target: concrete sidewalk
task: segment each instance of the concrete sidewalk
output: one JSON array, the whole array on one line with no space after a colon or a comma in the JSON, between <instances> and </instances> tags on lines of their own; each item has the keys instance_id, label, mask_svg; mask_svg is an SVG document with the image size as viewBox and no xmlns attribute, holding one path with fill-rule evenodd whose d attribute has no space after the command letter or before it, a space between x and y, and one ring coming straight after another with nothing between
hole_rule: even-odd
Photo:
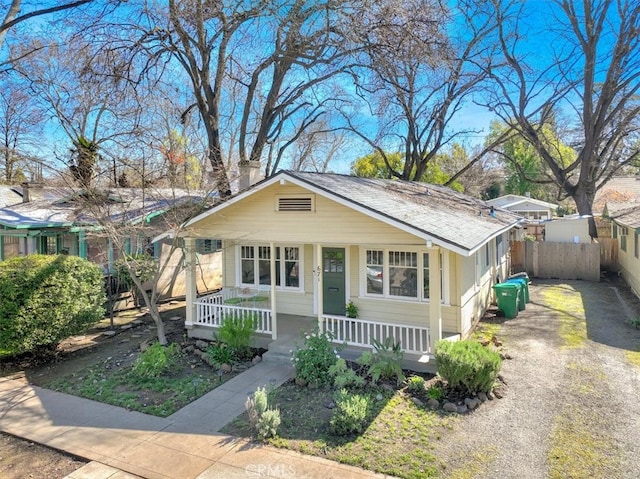
<instances>
[{"instance_id":1,"label":"concrete sidewalk","mask_svg":"<svg viewBox=\"0 0 640 479\"><path fill-rule=\"evenodd\" d=\"M247 396L262 386L278 386L294 375L289 364L262 362L205 395L167 418L155 417L29 385L24 378L0 379L0 430L95 462L90 463L69 476L75 479L123 479L138 476L145 478L197 479L264 477L293 478L357 478L384 477L361 469L310 456L256 444L246 440L217 433L221 428L243 411Z\"/></svg>"}]
</instances>

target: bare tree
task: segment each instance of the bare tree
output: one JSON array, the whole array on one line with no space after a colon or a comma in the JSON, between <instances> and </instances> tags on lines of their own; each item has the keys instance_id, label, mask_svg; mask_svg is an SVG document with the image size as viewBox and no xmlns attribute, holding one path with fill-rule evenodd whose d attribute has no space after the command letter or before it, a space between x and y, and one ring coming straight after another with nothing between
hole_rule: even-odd
<instances>
[{"instance_id":1,"label":"bare tree","mask_svg":"<svg viewBox=\"0 0 640 479\"><path fill-rule=\"evenodd\" d=\"M2 161L0 169L3 173L3 180L9 184L25 180L24 171L31 169L31 155L30 151L35 145L35 136L40 132L44 118L41 112L34 104L28 93L24 91L24 86L6 79L0 85L0 154Z\"/></svg>"},{"instance_id":2,"label":"bare tree","mask_svg":"<svg viewBox=\"0 0 640 479\"><path fill-rule=\"evenodd\" d=\"M546 21L529 22L532 4L519 2L501 2L489 1L494 9L494 17L499 28L494 40L499 46L504 65L489 71L493 85L486 97L486 106L530 143L548 166L553 179L564 193L574 200L580 215L591 215L595 192L623 167L638 160L640 153L639 129L640 107L640 5L636 1L590 0L575 2L568 0L548 1ZM550 147L544 136L548 121L558 111L568 120L555 133L562 142L573 147L571 159ZM534 51L524 42L535 36L548 39ZM590 235L598 236L593 218L590 222Z\"/></svg>"},{"instance_id":3,"label":"bare tree","mask_svg":"<svg viewBox=\"0 0 640 479\"><path fill-rule=\"evenodd\" d=\"M377 124L377 135L371 136L368 124L363 128L349 119L350 127L384 158L387 152L401 151L404 157L400 171L394 168L391 161L386 161L392 176L414 181L423 177L428 165L442 149L470 131L455 126L452 120L486 77L486 73L481 66L491 66L492 50L486 47L484 41L495 27L482 5L469 1L458 2L450 12L441 2L429 0L404 0L399 2L377 3L376 7L360 13L364 21L353 22L357 27L355 31L368 46L362 54L362 61L353 72L361 98L369 105Z\"/></svg>"}]
</instances>

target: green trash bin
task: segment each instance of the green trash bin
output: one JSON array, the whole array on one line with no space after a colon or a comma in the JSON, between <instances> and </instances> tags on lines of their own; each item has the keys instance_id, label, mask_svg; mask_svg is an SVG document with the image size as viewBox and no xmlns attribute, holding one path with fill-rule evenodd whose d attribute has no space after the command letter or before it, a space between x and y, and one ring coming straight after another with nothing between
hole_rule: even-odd
<instances>
[{"instance_id":1,"label":"green trash bin","mask_svg":"<svg viewBox=\"0 0 640 479\"><path fill-rule=\"evenodd\" d=\"M522 311L526 309L527 296L526 293L526 280L523 278L511 278L504 281L507 283L516 284L518 287L518 310Z\"/></svg>"},{"instance_id":2,"label":"green trash bin","mask_svg":"<svg viewBox=\"0 0 640 479\"><path fill-rule=\"evenodd\" d=\"M519 298L521 286L515 283L506 283L500 283L493 286L496 295L497 305L499 309L503 312L506 318L511 319L516 318L518 314Z\"/></svg>"},{"instance_id":3,"label":"green trash bin","mask_svg":"<svg viewBox=\"0 0 640 479\"><path fill-rule=\"evenodd\" d=\"M526 280L523 283L525 290L525 299L526 303L530 303L531 302L530 298L529 289L530 279L527 273L525 272L520 272L522 273L517 273L510 276L509 277L508 279L522 279Z\"/></svg>"}]
</instances>

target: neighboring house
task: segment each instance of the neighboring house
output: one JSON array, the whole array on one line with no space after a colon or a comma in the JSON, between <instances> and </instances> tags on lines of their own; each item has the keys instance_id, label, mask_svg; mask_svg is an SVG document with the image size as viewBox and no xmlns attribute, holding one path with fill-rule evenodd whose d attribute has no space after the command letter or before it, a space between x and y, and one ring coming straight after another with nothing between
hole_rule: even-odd
<instances>
[{"instance_id":1,"label":"neighboring house","mask_svg":"<svg viewBox=\"0 0 640 479\"><path fill-rule=\"evenodd\" d=\"M38 184L24 184L22 203L0 208L0 260L32 254L68 254L81 257L101 265L106 273L113 271L114 263L117 259L119 249L114 246L111 235L103 233L105 223L117 228L143 223L161 222L163 214L175 206L188 201L202 202L203 197L179 190L118 188L99 193L98 203L93 214L88 207L84 192L65 188L44 187ZM159 258L161 263L166 260L169 265L159 282L159 294L164 297L184 296L183 252L180 247L173 258L166 259L171 246L165 241L152 243L153 232L145 233L145 228L139 228L135 237L124 238L127 253L149 252ZM200 291L211 291L220 287L220 254L215 241L204 239L198 243L201 273L198 287Z\"/></svg>"},{"instance_id":2,"label":"neighboring house","mask_svg":"<svg viewBox=\"0 0 640 479\"><path fill-rule=\"evenodd\" d=\"M182 233L187 251L187 300L186 325L191 336L210 338L214 329L229 315L255 314L259 321L258 331L272 340L300 333L301 328L317 325L324 331L331 331L336 342L370 349L373 337L380 340L390 336L400 341L405 352L421 355L432 353L435 342L444 337L465 337L492 301L492 285L508 276L509 233L521 219L509 212L491 208L484 202L443 187L421 183L355 177L333 174L282 171L188 221ZM195 244L198 239L214 237L222 241L223 261L223 291L198 298L195 286ZM358 307L358 318L345 318L345 304L351 301Z\"/></svg>"},{"instance_id":3,"label":"neighboring house","mask_svg":"<svg viewBox=\"0 0 640 479\"><path fill-rule=\"evenodd\" d=\"M554 217L559 205L535 199L528 196L523 196L510 194L486 201L488 205L504 209L515 213L529 220L548 220Z\"/></svg>"},{"instance_id":4,"label":"neighboring house","mask_svg":"<svg viewBox=\"0 0 640 479\"><path fill-rule=\"evenodd\" d=\"M618 265L620 273L636 294L640 296L640 203L629 203L626 210L620 210L612 215L612 237L618 241Z\"/></svg>"},{"instance_id":5,"label":"neighboring house","mask_svg":"<svg viewBox=\"0 0 640 479\"><path fill-rule=\"evenodd\" d=\"M615 203L640 203L640 176L614 176L604 185L597 191L594 201L593 208L594 215L605 212L606 206L610 206Z\"/></svg>"},{"instance_id":6,"label":"neighboring house","mask_svg":"<svg viewBox=\"0 0 640 479\"><path fill-rule=\"evenodd\" d=\"M573 215L569 215L564 217L546 221L542 224L544 228L544 240L548 242L571 243L591 243L592 239L589 233L589 220L590 216Z\"/></svg>"}]
</instances>

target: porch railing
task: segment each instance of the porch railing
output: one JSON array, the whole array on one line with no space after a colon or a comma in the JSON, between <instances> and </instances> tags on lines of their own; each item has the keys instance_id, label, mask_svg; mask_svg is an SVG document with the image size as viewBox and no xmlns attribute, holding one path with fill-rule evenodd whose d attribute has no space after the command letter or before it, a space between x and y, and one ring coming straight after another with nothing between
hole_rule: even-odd
<instances>
[{"instance_id":1,"label":"porch railing","mask_svg":"<svg viewBox=\"0 0 640 479\"><path fill-rule=\"evenodd\" d=\"M272 317L268 299L262 300L263 296L249 296L250 293L240 293L240 295L233 290L222 290L222 291L198 298L195 302L196 310L196 315L195 324L215 328L219 328L226 317L239 318L253 317L256 322L256 333L272 334ZM240 299L240 301L232 301L236 298Z\"/></svg>"},{"instance_id":2,"label":"porch railing","mask_svg":"<svg viewBox=\"0 0 640 479\"><path fill-rule=\"evenodd\" d=\"M353 346L368 347L373 347L372 338L382 342L389 337L393 338L394 342L399 342L404 352L409 353L425 354L429 352L429 328L406 325L399 325L338 316L324 315L324 331L331 334L334 342Z\"/></svg>"}]
</instances>

